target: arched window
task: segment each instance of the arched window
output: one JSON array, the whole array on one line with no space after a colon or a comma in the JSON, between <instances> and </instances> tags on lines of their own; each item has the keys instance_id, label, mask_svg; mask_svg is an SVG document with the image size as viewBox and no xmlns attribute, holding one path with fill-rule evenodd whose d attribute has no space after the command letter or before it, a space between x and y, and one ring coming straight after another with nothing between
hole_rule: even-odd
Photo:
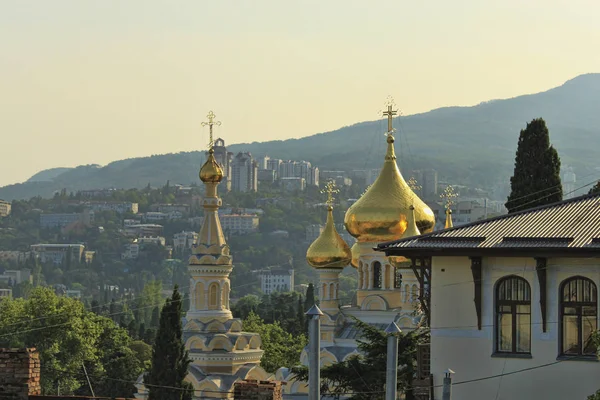
<instances>
[{"instance_id":1,"label":"arched window","mask_svg":"<svg viewBox=\"0 0 600 400\"><path fill-rule=\"evenodd\" d=\"M209 287L209 293L208 308L211 310L217 309L218 297L218 284L216 283L212 283Z\"/></svg>"},{"instance_id":2,"label":"arched window","mask_svg":"<svg viewBox=\"0 0 600 400\"><path fill-rule=\"evenodd\" d=\"M195 287L195 309L198 310L203 310L205 307L205 297L204 286L202 282L198 282Z\"/></svg>"},{"instance_id":3,"label":"arched window","mask_svg":"<svg viewBox=\"0 0 600 400\"><path fill-rule=\"evenodd\" d=\"M582 277L575 277L565 280L561 285L561 305L560 309L561 317L561 353L565 355L595 355L597 350L591 339L591 335L597 328L597 290L596 286L590 279Z\"/></svg>"},{"instance_id":4,"label":"arched window","mask_svg":"<svg viewBox=\"0 0 600 400\"><path fill-rule=\"evenodd\" d=\"M382 283L381 264L378 260L373 263L373 288L375 289L379 289L382 287Z\"/></svg>"},{"instance_id":5,"label":"arched window","mask_svg":"<svg viewBox=\"0 0 600 400\"><path fill-rule=\"evenodd\" d=\"M530 353L531 349L530 341L531 331L531 292L529 283L525 279L515 276L509 276L501 279L497 282L495 295L496 311L496 351L500 353Z\"/></svg>"}]
</instances>

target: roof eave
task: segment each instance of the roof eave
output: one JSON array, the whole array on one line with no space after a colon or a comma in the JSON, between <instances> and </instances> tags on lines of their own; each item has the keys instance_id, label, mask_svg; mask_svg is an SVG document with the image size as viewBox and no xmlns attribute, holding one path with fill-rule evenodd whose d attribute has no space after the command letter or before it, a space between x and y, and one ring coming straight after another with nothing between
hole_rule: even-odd
<instances>
[{"instance_id":1,"label":"roof eave","mask_svg":"<svg viewBox=\"0 0 600 400\"><path fill-rule=\"evenodd\" d=\"M514 248L445 248L435 247L425 248L421 247L407 248L389 248L376 250L385 252L385 256L400 256L409 258L413 257L434 256L455 256L478 257L482 256L513 257L531 257L535 258L548 257L574 257L578 258L589 257L600 258L600 248L585 247L541 248L524 248L520 247Z\"/></svg>"}]
</instances>

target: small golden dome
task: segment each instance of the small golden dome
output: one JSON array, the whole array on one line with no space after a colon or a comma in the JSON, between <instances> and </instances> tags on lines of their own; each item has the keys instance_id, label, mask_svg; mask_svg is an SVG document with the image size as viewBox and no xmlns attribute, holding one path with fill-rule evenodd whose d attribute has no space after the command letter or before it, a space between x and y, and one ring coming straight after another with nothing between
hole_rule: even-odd
<instances>
[{"instance_id":1,"label":"small golden dome","mask_svg":"<svg viewBox=\"0 0 600 400\"><path fill-rule=\"evenodd\" d=\"M328 209L327 220L325 228L318 238L311 244L307 251L306 256L307 262L313 267L319 269L323 268L334 269L342 269L351 262L352 257L350 248L337 232L334 225L332 212L333 208L329 205Z\"/></svg>"},{"instance_id":2,"label":"small golden dome","mask_svg":"<svg viewBox=\"0 0 600 400\"><path fill-rule=\"evenodd\" d=\"M402 238L406 238L410 237L419 236L421 235L421 233L416 225L415 220L415 211L414 206L410 205L409 209L407 227L402 236Z\"/></svg>"},{"instance_id":3,"label":"small golden dome","mask_svg":"<svg viewBox=\"0 0 600 400\"><path fill-rule=\"evenodd\" d=\"M216 161L213 154L214 150L211 148L209 151L209 155L207 160L201 168L200 171L199 176L202 182L207 183L218 183L222 180L224 175L221 167Z\"/></svg>"},{"instance_id":4,"label":"small golden dome","mask_svg":"<svg viewBox=\"0 0 600 400\"><path fill-rule=\"evenodd\" d=\"M416 225L421 233L427 233L432 231L435 225L435 217L432 211L412 190L403 178L397 165L394 147L394 137L388 133L387 142L387 150L383 167L377 179L364 195L349 208L345 216L345 224L347 231L361 242L382 242L395 240L400 238L407 228L410 204L414 205Z\"/></svg>"},{"instance_id":5,"label":"small golden dome","mask_svg":"<svg viewBox=\"0 0 600 400\"><path fill-rule=\"evenodd\" d=\"M359 263L360 251L359 243L355 241L355 243L351 248L351 264L354 268L358 268Z\"/></svg>"},{"instance_id":6,"label":"small golden dome","mask_svg":"<svg viewBox=\"0 0 600 400\"><path fill-rule=\"evenodd\" d=\"M452 215L451 217L452 212L449 208L447 209L446 210L446 214L445 229L452 228L453 226Z\"/></svg>"}]
</instances>

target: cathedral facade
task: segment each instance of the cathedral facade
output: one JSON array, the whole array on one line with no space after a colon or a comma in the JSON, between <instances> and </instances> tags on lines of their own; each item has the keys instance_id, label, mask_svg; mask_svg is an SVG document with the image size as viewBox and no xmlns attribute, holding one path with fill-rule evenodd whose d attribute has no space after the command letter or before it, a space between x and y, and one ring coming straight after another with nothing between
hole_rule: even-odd
<instances>
[{"instance_id":1,"label":"cathedral facade","mask_svg":"<svg viewBox=\"0 0 600 400\"><path fill-rule=\"evenodd\" d=\"M378 244L433 231L435 224L435 217L432 211L415 193L403 177L398 167L395 154L392 117L395 113L390 105L384 115L388 116L387 148L380 174L373 184L346 212L344 222L346 230L358 240L350 249L335 229L332 213L333 201L329 195L327 223L324 230L307 251L307 261L317 272L319 279L319 301L324 314L321 318L321 366L343 361L349 357L358 354L357 341L360 337L360 330L355 326L354 318L384 330L393 321L403 330L415 330L425 319L427 305L425 298L429 281L409 261L401 257L388 257L383 253L374 249ZM338 297L339 275L343 268L349 264L356 269L358 286L355 299L351 305L341 305ZM306 393L306 382L296 382L287 369L280 369L276 375L277 379L289 382L284 391L289 394ZM304 349L301 358L302 365L308 365L308 349Z\"/></svg>"}]
</instances>

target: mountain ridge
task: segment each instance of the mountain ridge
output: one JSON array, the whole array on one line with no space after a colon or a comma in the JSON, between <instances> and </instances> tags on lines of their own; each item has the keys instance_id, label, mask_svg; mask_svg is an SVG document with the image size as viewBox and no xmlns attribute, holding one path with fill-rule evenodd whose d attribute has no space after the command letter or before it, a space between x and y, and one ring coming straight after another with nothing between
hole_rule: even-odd
<instances>
[{"instance_id":1,"label":"mountain ridge","mask_svg":"<svg viewBox=\"0 0 600 400\"><path fill-rule=\"evenodd\" d=\"M510 98L485 101L473 106L449 106L402 117L394 123L399 130L396 141L400 167L403 171L428 167L438 169L441 178L455 183L483 187L496 192L497 198L505 195L512 168L519 133L532 118L542 117L547 121L553 145L557 148L564 164L572 165L578 174L584 175L594 171L597 157L593 149L600 144L600 115L594 105L600 103L600 73L588 73L567 80L564 84L539 93L526 94ZM0 198L10 199L31 197L37 195L48 196L64 187L69 191L102 187L142 187L148 184L161 185L168 180L185 184L197 182L197 171L203 156L201 150L118 160L101 167L80 166L66 170L46 181L26 182L0 188ZM268 155L274 158L308 160L323 169L349 170L380 167L385 146L382 133L385 129L381 120L360 122L333 130L293 139L240 143L227 146L229 151L250 151L254 156ZM43 175L49 169L42 171L33 176Z\"/></svg>"}]
</instances>

